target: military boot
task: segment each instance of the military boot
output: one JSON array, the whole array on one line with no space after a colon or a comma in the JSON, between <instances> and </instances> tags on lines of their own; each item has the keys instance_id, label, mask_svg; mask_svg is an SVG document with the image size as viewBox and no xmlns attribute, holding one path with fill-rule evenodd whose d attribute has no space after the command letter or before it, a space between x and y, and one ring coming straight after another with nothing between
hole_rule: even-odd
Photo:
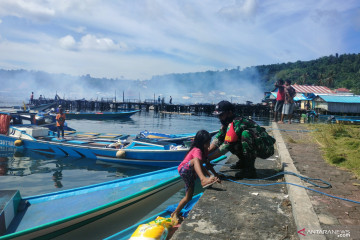
<instances>
[{"instance_id":1,"label":"military boot","mask_svg":"<svg viewBox=\"0 0 360 240\"><path fill-rule=\"evenodd\" d=\"M247 167L244 160L240 159L236 162L236 163L230 166L230 169L243 169Z\"/></svg>"},{"instance_id":2,"label":"military boot","mask_svg":"<svg viewBox=\"0 0 360 240\"><path fill-rule=\"evenodd\" d=\"M244 163L245 167L241 169L240 170L239 172L235 174L235 176L237 179L241 179L246 178L253 179L257 178L257 175L255 165L255 159L251 159L247 161L246 160L245 165Z\"/></svg>"}]
</instances>

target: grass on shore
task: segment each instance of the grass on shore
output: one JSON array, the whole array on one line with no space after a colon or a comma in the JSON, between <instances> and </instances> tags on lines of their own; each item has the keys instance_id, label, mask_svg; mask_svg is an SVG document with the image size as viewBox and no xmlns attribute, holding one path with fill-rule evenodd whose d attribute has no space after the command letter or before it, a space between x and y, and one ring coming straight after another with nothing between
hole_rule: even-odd
<instances>
[{"instance_id":1,"label":"grass on shore","mask_svg":"<svg viewBox=\"0 0 360 240\"><path fill-rule=\"evenodd\" d=\"M355 174L360 179L360 125L327 124L318 124L316 125L311 125L311 129L317 129L313 132L314 138L319 142L321 146L324 151L324 157L328 163L341 167L345 168L349 170Z\"/></svg>"}]
</instances>

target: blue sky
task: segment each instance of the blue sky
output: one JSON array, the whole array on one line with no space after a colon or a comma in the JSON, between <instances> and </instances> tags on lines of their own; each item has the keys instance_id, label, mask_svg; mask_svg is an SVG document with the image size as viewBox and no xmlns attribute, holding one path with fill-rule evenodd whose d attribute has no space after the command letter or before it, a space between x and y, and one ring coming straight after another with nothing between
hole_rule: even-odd
<instances>
[{"instance_id":1,"label":"blue sky","mask_svg":"<svg viewBox=\"0 0 360 240\"><path fill-rule=\"evenodd\" d=\"M15 69L38 70L54 73L64 73L77 76L88 74L95 77L135 79L146 80L155 75L229 69L239 66L243 68L257 65L311 60L324 56L348 53L360 53L360 0L237 0L233 1L215 0L110 0L106 1L94 0L0 0L0 69Z\"/></svg>"}]
</instances>

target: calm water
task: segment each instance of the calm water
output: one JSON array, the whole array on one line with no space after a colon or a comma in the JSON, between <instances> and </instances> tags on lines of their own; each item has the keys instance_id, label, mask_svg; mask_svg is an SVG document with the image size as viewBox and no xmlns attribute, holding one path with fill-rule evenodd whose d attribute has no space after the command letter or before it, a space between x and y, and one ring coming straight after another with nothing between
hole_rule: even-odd
<instances>
[{"instance_id":1,"label":"calm water","mask_svg":"<svg viewBox=\"0 0 360 240\"><path fill-rule=\"evenodd\" d=\"M0 190L9 189L19 189L22 196L29 196L69 189L112 180L135 175L160 169L154 167L118 166L114 164L110 165L102 163L98 163L92 159L65 157L58 157L37 153L30 151L21 151L10 148L0 147ZM66 120L69 126L80 131L86 131L106 133L121 133L125 134L136 135L145 130L166 133L192 133L202 129L210 131L219 129L220 125L219 120L211 116L195 116L171 114L162 114L143 111L133 115L130 119L110 120L105 121L83 120ZM181 191L169 201L174 203L178 202L185 192ZM260 119L252 118L262 125L268 125L267 119Z\"/></svg>"}]
</instances>

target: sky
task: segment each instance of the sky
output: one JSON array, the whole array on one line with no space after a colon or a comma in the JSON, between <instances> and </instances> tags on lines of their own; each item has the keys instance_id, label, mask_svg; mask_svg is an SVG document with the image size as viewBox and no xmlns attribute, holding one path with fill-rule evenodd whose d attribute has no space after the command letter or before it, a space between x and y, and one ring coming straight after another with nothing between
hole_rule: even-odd
<instances>
[{"instance_id":1,"label":"sky","mask_svg":"<svg viewBox=\"0 0 360 240\"><path fill-rule=\"evenodd\" d=\"M221 70L287 62L304 61L315 59L324 56L349 53L360 53L360 0L227 0L110 0L106 1L96 0L0 0L0 69L18 69L45 71L51 73L62 73L78 76L89 74L93 77L141 80L148 80L153 76L174 73L200 72L210 70Z\"/></svg>"}]
</instances>

